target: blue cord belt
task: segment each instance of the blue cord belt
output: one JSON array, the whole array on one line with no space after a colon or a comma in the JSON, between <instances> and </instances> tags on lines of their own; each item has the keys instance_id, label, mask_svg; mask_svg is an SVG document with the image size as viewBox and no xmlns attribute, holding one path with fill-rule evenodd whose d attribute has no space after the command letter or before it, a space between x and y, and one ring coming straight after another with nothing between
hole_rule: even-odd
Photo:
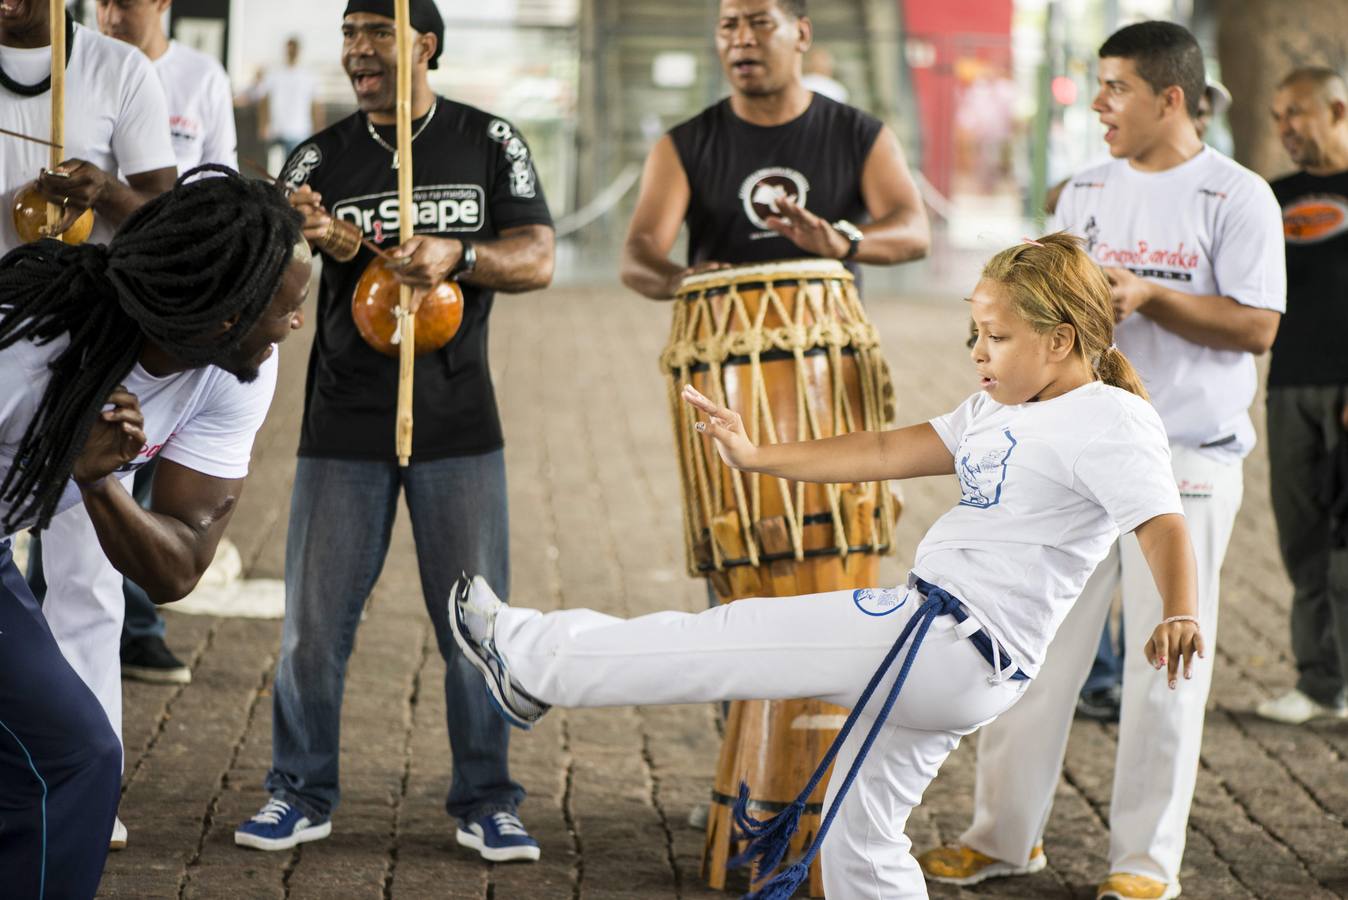
<instances>
[{"instance_id":1,"label":"blue cord belt","mask_svg":"<svg viewBox=\"0 0 1348 900\"><path fill-rule=\"evenodd\" d=\"M980 628L967 638L996 671L992 640L984 629ZM953 616L957 623L962 623L970 617L961 604L957 602L949 608L949 614ZM915 587L924 596L928 595L937 587L919 578L914 578ZM1017 666L1014 673L1009 676L1010 680L1030 680L1028 676ZM1005 653L1001 653L1002 671L1014 664L1012 658Z\"/></svg>"}]
</instances>

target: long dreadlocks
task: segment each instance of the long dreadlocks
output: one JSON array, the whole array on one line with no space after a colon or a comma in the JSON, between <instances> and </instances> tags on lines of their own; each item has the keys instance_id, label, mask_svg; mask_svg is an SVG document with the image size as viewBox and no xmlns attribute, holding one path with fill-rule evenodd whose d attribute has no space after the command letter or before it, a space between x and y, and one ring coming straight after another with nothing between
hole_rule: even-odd
<instances>
[{"instance_id":1,"label":"long dreadlocks","mask_svg":"<svg viewBox=\"0 0 1348 900\"><path fill-rule=\"evenodd\" d=\"M19 247L0 259L0 351L24 339L44 344L68 333L70 344L49 363L52 375L35 414L17 448L14 461L0 486L0 499L10 504L0 535L36 518L37 527L46 527L108 394L134 367L146 339L196 368L222 360L235 349L268 307L301 236L301 217L273 185L244 178L226 167L205 164L181 176L172 190L146 203L129 217L107 245L67 245L50 239ZM222 334L214 333L226 320L238 320ZM205 171L214 177L194 178Z\"/></svg>"}]
</instances>

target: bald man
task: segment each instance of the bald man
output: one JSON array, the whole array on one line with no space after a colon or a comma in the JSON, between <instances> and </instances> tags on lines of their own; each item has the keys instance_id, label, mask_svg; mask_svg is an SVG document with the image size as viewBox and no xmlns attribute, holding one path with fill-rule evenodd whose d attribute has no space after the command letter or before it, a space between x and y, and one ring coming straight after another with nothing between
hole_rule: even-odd
<instances>
[{"instance_id":1,"label":"bald man","mask_svg":"<svg viewBox=\"0 0 1348 900\"><path fill-rule=\"evenodd\" d=\"M1348 462L1348 355L1343 352L1342 337L1348 330L1348 94L1343 77L1330 68L1299 68L1282 79L1271 112L1282 143L1299 171L1271 183L1283 213L1288 281L1287 311L1273 346L1267 394L1271 494L1281 553L1294 588L1291 616L1292 647L1297 667L1297 687L1256 707L1259 716L1294 725L1321 718L1348 718ZM1334 471L1338 472L1336 496L1325 496L1324 489Z\"/></svg>"}]
</instances>

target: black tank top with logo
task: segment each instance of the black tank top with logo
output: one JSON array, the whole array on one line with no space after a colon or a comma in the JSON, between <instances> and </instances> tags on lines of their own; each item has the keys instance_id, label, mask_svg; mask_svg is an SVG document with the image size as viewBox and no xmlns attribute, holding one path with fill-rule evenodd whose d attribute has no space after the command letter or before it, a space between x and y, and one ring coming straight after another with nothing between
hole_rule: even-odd
<instances>
[{"instance_id":1,"label":"black tank top with logo","mask_svg":"<svg viewBox=\"0 0 1348 900\"><path fill-rule=\"evenodd\" d=\"M764 220L774 214L777 197L788 196L828 222L845 219L858 224L868 219L860 188L863 165L883 125L877 119L857 109L815 94L806 112L787 124L766 127L748 123L734 114L727 98L669 131L690 184L691 194L687 216L689 265L711 260L737 264L810 256L792 242L767 228Z\"/></svg>"}]
</instances>

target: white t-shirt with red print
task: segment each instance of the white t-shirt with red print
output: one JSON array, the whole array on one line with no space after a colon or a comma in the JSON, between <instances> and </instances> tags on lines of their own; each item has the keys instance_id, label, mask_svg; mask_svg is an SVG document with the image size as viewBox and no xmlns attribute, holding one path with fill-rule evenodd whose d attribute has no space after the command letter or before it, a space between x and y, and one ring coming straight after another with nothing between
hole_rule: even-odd
<instances>
[{"instance_id":1,"label":"white t-shirt with red print","mask_svg":"<svg viewBox=\"0 0 1348 900\"><path fill-rule=\"evenodd\" d=\"M273 353L261 366L258 378L243 384L233 375L212 365L162 377L151 376L138 362L122 382L138 399L148 440L136 458L118 471L127 475L159 456L206 475L224 479L239 479L247 475L254 438L266 415L276 386L278 353ZM6 389L0 393L0 479L8 475L22 437L35 414L51 376L49 362L69 345L68 337L63 336L45 345L22 340L0 352L0 370ZM68 483L59 502L58 513L81 502L79 491L73 480ZM0 501L0 519L7 515L12 504ZM33 523L23 522L18 530Z\"/></svg>"},{"instance_id":2,"label":"white t-shirt with red print","mask_svg":"<svg viewBox=\"0 0 1348 900\"><path fill-rule=\"evenodd\" d=\"M1102 266L1127 268L1139 276L1188 294L1225 296L1247 306L1284 312L1286 301L1286 280L1281 211L1270 187L1261 177L1207 146L1196 157L1163 172L1139 172L1125 160L1113 160L1085 169L1068 181L1054 215L1054 230L1066 230L1085 238L1090 255ZM1193 342L1159 325L1143 313L1134 313L1116 328L1116 342L1142 377L1172 442L1233 461L1244 457L1254 447L1255 437L1248 410L1256 392L1257 378L1253 355L1245 351L1213 349Z\"/></svg>"}]
</instances>

